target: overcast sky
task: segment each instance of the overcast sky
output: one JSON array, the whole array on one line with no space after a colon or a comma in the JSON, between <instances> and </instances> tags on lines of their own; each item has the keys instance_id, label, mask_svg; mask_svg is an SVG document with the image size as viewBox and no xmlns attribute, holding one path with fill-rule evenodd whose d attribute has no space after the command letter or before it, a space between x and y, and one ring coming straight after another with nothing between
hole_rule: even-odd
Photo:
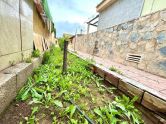
<instances>
[{"instance_id":1,"label":"overcast sky","mask_svg":"<svg viewBox=\"0 0 166 124\"><path fill-rule=\"evenodd\" d=\"M54 21L57 32L57 37L63 36L61 35L64 33L68 33L75 34L77 27L77 32L80 33L80 31L82 28L84 32L86 29L86 25L85 23L88 19L89 18L96 15L96 5L102 0L48 0L48 3L52 17L53 17L53 21ZM92 30L94 30L93 28Z\"/></svg>"}]
</instances>

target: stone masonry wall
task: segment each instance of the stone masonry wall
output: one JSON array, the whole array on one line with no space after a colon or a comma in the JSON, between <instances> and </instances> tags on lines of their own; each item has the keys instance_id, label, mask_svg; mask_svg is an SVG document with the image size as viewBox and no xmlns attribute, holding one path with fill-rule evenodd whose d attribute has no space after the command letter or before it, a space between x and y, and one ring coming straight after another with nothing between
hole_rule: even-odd
<instances>
[{"instance_id":1,"label":"stone masonry wall","mask_svg":"<svg viewBox=\"0 0 166 124\"><path fill-rule=\"evenodd\" d=\"M166 8L165 10L159 11L146 16L141 17L137 19L118 25L102 30L86 35L78 37L76 42L72 42L72 44L70 44L70 47L74 48L75 46L75 50L88 53L93 54L100 57L109 59L116 62L126 65L134 66L135 67L142 70L158 75L165 77L166 77ZM142 55L142 61L138 64L139 63L130 62L126 60L126 57L128 53Z\"/></svg>"}]
</instances>

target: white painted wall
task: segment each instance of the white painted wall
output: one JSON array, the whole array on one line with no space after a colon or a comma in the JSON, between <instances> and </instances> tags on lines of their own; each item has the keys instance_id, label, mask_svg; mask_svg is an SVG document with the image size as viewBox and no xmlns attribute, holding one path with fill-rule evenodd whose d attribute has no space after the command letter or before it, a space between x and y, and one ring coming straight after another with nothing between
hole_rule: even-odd
<instances>
[{"instance_id":1,"label":"white painted wall","mask_svg":"<svg viewBox=\"0 0 166 124\"><path fill-rule=\"evenodd\" d=\"M128 21L138 17L140 16L144 0L117 0L116 2L105 10L100 13L98 25L98 30L100 30L120 24Z\"/></svg>"}]
</instances>

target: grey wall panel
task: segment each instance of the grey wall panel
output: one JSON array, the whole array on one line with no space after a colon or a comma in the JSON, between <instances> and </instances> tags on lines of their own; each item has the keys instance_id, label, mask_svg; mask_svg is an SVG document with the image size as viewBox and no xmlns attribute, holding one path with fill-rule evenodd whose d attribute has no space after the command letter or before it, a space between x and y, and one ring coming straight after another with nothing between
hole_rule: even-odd
<instances>
[{"instance_id":1,"label":"grey wall panel","mask_svg":"<svg viewBox=\"0 0 166 124\"><path fill-rule=\"evenodd\" d=\"M114 26L115 25L120 24L124 22L126 22L135 18L139 17L141 12L144 0L117 0L117 2L116 2L105 10L100 13L99 21L98 26L98 30L104 29L110 27Z\"/></svg>"},{"instance_id":2,"label":"grey wall panel","mask_svg":"<svg viewBox=\"0 0 166 124\"><path fill-rule=\"evenodd\" d=\"M7 3L0 0L0 56L2 55L9 54L21 51L21 47L20 32L20 27L19 12L17 11L8 4Z\"/></svg>"}]
</instances>

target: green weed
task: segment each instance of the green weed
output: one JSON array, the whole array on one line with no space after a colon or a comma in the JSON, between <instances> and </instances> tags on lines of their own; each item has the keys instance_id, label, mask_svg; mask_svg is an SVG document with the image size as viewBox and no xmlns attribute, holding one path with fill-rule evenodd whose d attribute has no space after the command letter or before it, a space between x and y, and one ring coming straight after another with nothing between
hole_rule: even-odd
<instances>
[{"instance_id":1,"label":"green weed","mask_svg":"<svg viewBox=\"0 0 166 124\"><path fill-rule=\"evenodd\" d=\"M123 75L123 74L120 70L113 66L108 69L111 71L113 71L121 75Z\"/></svg>"},{"instance_id":2,"label":"green weed","mask_svg":"<svg viewBox=\"0 0 166 124\"><path fill-rule=\"evenodd\" d=\"M137 99L137 97L135 97L131 100L127 97L123 95L122 97L117 97L116 96L115 101L111 102L107 105L103 107L96 108L94 109L94 113L98 116L97 121L99 123L104 124L102 123L109 124L115 124L119 123L128 124L140 124L144 123L141 118L141 115L139 111L135 108L134 103Z\"/></svg>"},{"instance_id":3,"label":"green weed","mask_svg":"<svg viewBox=\"0 0 166 124\"><path fill-rule=\"evenodd\" d=\"M37 48L37 50L34 50L32 53L32 57L39 57L40 56L40 52Z\"/></svg>"},{"instance_id":4,"label":"green weed","mask_svg":"<svg viewBox=\"0 0 166 124\"><path fill-rule=\"evenodd\" d=\"M32 61L31 57L27 58L25 60L26 63L31 63Z\"/></svg>"}]
</instances>

